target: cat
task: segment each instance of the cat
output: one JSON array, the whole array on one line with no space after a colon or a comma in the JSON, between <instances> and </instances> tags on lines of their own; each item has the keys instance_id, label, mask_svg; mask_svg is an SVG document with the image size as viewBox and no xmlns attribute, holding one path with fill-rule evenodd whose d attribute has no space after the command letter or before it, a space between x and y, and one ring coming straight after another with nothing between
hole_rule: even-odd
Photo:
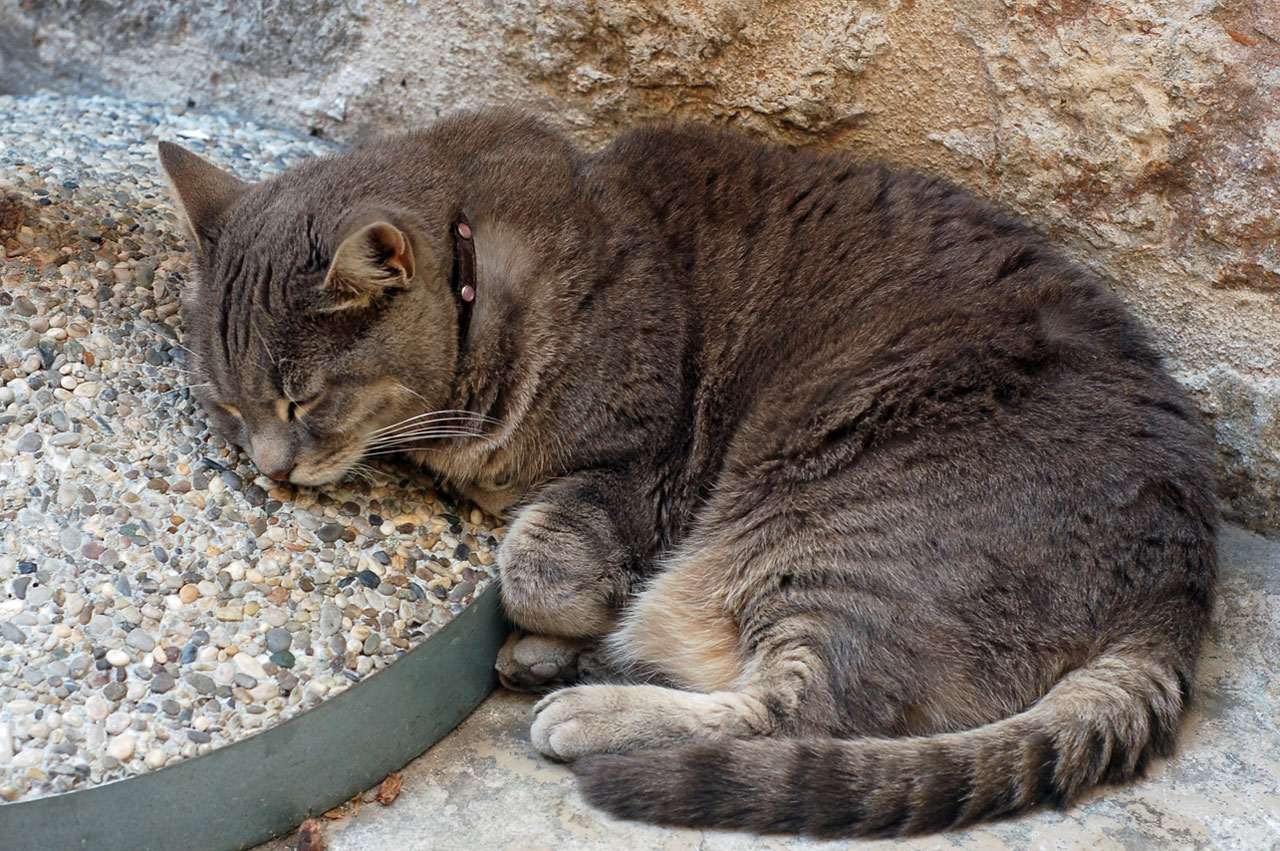
<instances>
[{"instance_id":1,"label":"cat","mask_svg":"<svg viewBox=\"0 0 1280 851\"><path fill-rule=\"evenodd\" d=\"M365 453L400 450L511 522L498 554L504 607L520 630L499 659L506 683L551 692L536 705L530 737L543 755L572 763L587 800L619 816L663 823L842 836L925 833L1075 800L1092 786L1129 780L1173 748L1214 595L1217 512L1207 431L1132 317L1098 281L1021 224L945 181L848 156L793 150L708 126L660 124L629 129L601 151L585 152L535 117L493 111L463 114L249 185L171 143L158 152L196 246L199 279L183 297L183 319L207 416L270 477L315 486L341 478ZM572 683L591 669L602 681Z\"/></svg>"}]
</instances>

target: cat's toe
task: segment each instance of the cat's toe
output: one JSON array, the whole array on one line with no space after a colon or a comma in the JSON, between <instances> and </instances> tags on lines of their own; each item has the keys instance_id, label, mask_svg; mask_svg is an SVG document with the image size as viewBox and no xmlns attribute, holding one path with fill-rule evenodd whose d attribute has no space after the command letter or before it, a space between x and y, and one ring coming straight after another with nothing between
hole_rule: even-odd
<instances>
[{"instance_id":1,"label":"cat's toe","mask_svg":"<svg viewBox=\"0 0 1280 851\"><path fill-rule=\"evenodd\" d=\"M536 635L522 635L517 633L512 635L499 651L495 667L503 686L514 691L541 693L569 684L577 678L579 656L583 643L564 638Z\"/></svg>"},{"instance_id":2,"label":"cat's toe","mask_svg":"<svg viewBox=\"0 0 1280 851\"><path fill-rule=\"evenodd\" d=\"M589 743L589 736L584 726L584 719L580 717L572 693L578 690L571 688L559 691L545 697L535 706L530 732L531 740L535 748L546 757L559 761L571 761L594 752Z\"/></svg>"}]
</instances>

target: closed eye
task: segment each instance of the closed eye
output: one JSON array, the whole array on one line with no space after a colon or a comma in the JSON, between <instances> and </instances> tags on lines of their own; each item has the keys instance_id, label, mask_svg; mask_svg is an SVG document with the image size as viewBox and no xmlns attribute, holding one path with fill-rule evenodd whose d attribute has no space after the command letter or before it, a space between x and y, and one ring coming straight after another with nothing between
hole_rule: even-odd
<instances>
[{"instance_id":1,"label":"closed eye","mask_svg":"<svg viewBox=\"0 0 1280 851\"><path fill-rule=\"evenodd\" d=\"M277 409L281 414L281 418L288 422L293 422L305 415L322 397L323 392L302 400L281 400L277 404Z\"/></svg>"}]
</instances>

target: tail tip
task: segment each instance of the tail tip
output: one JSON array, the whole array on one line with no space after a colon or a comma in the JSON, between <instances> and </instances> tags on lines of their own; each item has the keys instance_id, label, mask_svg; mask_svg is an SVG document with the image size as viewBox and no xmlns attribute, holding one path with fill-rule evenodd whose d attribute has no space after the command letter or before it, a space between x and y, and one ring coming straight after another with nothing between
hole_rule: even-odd
<instances>
[{"instance_id":1,"label":"tail tip","mask_svg":"<svg viewBox=\"0 0 1280 851\"><path fill-rule=\"evenodd\" d=\"M579 791L589 804L621 818L642 819L647 815L639 805L643 796L636 794L639 778L634 776L638 760L634 756L621 754L597 754L578 759L569 766L578 780Z\"/></svg>"}]
</instances>

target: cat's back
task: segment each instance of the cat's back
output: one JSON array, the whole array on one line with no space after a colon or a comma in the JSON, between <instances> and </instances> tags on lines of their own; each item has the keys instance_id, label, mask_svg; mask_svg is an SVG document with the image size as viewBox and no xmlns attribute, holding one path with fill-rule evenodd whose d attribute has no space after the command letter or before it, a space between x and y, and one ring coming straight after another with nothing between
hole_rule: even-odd
<instances>
[{"instance_id":1,"label":"cat's back","mask_svg":"<svg viewBox=\"0 0 1280 851\"><path fill-rule=\"evenodd\" d=\"M842 154L799 151L708 126L667 124L631 129L594 158L633 207L656 224L676 295L696 303L706 372L741 411L762 409L764 431L796 432L775 422L789 411L814 412L856 396L885 393L887 380L903 393L954 399L965 395L985 410L1033 393L1049 404L1078 403L1110 393L1103 384L1139 386L1183 409L1186 403L1162 370L1143 333L1111 293L1023 224L945 180ZM926 400L913 409L951 418L961 413L956 404L941 407Z\"/></svg>"},{"instance_id":2,"label":"cat's back","mask_svg":"<svg viewBox=\"0 0 1280 851\"><path fill-rule=\"evenodd\" d=\"M594 158L615 187L655 224L662 237L662 247L698 297L708 321L726 321L745 307L780 333L794 331L804 336L846 328L863 336L873 327L890 336L905 325L937 321L962 324L976 315L1041 311L1047 303L1094 302L1108 306L1093 311L1100 333L1128 323L1118 305L1084 270L1062 257L1026 226L948 181L843 153L813 153L759 140L728 130L692 124L660 124L631 129Z\"/></svg>"}]
</instances>

